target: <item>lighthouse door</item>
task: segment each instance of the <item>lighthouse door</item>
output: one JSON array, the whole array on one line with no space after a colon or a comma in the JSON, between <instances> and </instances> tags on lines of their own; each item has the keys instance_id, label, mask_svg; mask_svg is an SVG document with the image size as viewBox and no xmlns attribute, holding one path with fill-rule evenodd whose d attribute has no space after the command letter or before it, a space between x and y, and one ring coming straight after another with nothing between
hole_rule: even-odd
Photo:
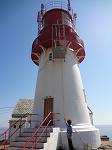
<instances>
[{"instance_id":1,"label":"lighthouse door","mask_svg":"<svg viewBox=\"0 0 112 150\"><path fill-rule=\"evenodd\" d=\"M50 112L53 112L53 98L49 97L48 97L44 99L44 120ZM47 125L47 124L51 119L52 121L50 123L50 125L53 125L53 115L51 113L51 116L45 121L45 125Z\"/></svg>"}]
</instances>

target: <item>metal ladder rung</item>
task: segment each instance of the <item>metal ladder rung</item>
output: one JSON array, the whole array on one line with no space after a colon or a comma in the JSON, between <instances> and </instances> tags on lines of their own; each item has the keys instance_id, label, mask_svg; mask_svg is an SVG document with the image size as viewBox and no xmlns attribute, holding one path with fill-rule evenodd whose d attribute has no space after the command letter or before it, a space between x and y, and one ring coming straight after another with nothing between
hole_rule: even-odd
<instances>
[{"instance_id":1,"label":"metal ladder rung","mask_svg":"<svg viewBox=\"0 0 112 150\"><path fill-rule=\"evenodd\" d=\"M65 31L65 26L62 24L53 24L52 27L52 43L52 47L56 45L56 41L58 41L62 40L63 37L63 40L66 41L66 37L65 34L66 36ZM55 36L56 38L57 39L53 39ZM65 43L67 42L65 42L63 42Z\"/></svg>"}]
</instances>

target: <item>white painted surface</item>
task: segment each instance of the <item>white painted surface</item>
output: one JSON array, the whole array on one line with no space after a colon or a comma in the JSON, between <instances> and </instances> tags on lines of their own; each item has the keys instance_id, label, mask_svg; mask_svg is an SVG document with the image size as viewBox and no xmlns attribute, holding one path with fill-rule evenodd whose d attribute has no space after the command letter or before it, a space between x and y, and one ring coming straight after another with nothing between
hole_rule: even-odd
<instances>
[{"instance_id":1,"label":"white painted surface","mask_svg":"<svg viewBox=\"0 0 112 150\"><path fill-rule=\"evenodd\" d=\"M59 119L60 121L61 122L56 122L56 125L60 127L64 127L65 125L64 118L72 120L72 124L75 130L76 126L78 129L77 128L79 134L88 145L91 145L92 148L97 147L99 147L100 143L100 137L99 130L98 130L93 126L91 124L89 113L86 102L85 103L85 98L83 90L83 86L80 73L79 67L72 51L68 49L67 52L65 60L61 59L50 61L49 60L49 53L51 53L51 49L50 49L46 51L48 52L42 54L40 60L38 75L36 89L35 93L33 113L38 113L42 115L38 118L34 118L32 119L36 119L41 122L43 120L44 110L44 99L48 96L50 96L54 98L53 109L54 112L58 112L62 114L55 117L57 118L54 119ZM79 145L75 146L80 149L80 144L81 146L80 139L76 134L76 132L74 132L73 137L77 143ZM63 144L66 143L64 140L66 141L64 132L62 132L62 138ZM36 123L32 125L35 127L38 124Z\"/></svg>"},{"instance_id":2,"label":"white painted surface","mask_svg":"<svg viewBox=\"0 0 112 150\"><path fill-rule=\"evenodd\" d=\"M37 87L36 85L35 98L33 111L34 115L35 113L44 114L44 99L48 96L54 97L54 112L58 112L61 113L61 121L64 125L63 119L64 117L66 118L70 118L72 121L73 125L80 124L90 124L90 119L87 107L87 104L85 103L85 99L83 91L83 87L80 74L79 68L75 59L72 51L68 50L66 56L65 61L63 60L58 60L50 61L48 60L50 51L47 51L47 53L42 55L41 57L39 69L38 74ZM39 119L42 120L43 118Z\"/></svg>"},{"instance_id":3,"label":"white painted surface","mask_svg":"<svg viewBox=\"0 0 112 150\"><path fill-rule=\"evenodd\" d=\"M88 150L95 149L97 149L101 144L99 133L99 130L97 129L93 126L73 126L73 132L72 139L73 147L77 149L77 150L81 150L84 149L85 145L89 146L88 147ZM69 150L68 145L67 137L66 134L66 130L63 130L61 133L61 140L62 144L61 142L62 147L66 150Z\"/></svg>"},{"instance_id":4,"label":"white painted surface","mask_svg":"<svg viewBox=\"0 0 112 150\"><path fill-rule=\"evenodd\" d=\"M47 138L47 143L44 144L44 146L43 150L57 150L58 144L60 143L58 143L60 131L60 128L53 128L53 132L51 134L50 132L50 137Z\"/></svg>"},{"instance_id":5,"label":"white painted surface","mask_svg":"<svg viewBox=\"0 0 112 150\"><path fill-rule=\"evenodd\" d=\"M72 139L73 147L78 150L83 150L86 145L88 148L88 150L95 149L97 149L100 145L101 143L99 134L99 130L97 129L93 126L73 126L73 132ZM56 150L61 146L65 150L69 150L67 137L66 133L66 129L65 128L63 129L57 128L53 128L53 132L51 133L49 138L47 138L47 143L44 144L44 146L43 150Z\"/></svg>"}]
</instances>

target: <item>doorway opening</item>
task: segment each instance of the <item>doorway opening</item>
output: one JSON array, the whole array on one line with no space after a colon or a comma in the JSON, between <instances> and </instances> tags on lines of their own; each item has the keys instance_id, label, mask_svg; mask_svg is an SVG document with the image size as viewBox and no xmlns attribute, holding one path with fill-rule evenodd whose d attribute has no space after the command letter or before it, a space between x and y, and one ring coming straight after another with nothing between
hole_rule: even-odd
<instances>
[{"instance_id":1,"label":"doorway opening","mask_svg":"<svg viewBox=\"0 0 112 150\"><path fill-rule=\"evenodd\" d=\"M46 97L44 100L44 120L50 112L53 112L53 98L51 97ZM49 125L53 125L53 114L51 114L51 116L45 121L44 125L48 125L46 124L51 120L52 120Z\"/></svg>"}]
</instances>

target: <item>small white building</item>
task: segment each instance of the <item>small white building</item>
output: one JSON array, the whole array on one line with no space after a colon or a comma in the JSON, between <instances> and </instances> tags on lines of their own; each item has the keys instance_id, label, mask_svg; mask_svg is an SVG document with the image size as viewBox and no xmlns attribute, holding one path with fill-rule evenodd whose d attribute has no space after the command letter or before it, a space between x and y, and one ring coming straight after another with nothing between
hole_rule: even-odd
<instances>
[{"instance_id":1,"label":"small white building","mask_svg":"<svg viewBox=\"0 0 112 150\"><path fill-rule=\"evenodd\" d=\"M26 124L28 114L32 114L33 103L33 99L19 99L17 102L15 107L12 113L11 119L9 121L9 129L10 127L9 133L9 137L11 136L10 140L13 140L14 138L15 137L26 127L27 123Z\"/></svg>"}]
</instances>

